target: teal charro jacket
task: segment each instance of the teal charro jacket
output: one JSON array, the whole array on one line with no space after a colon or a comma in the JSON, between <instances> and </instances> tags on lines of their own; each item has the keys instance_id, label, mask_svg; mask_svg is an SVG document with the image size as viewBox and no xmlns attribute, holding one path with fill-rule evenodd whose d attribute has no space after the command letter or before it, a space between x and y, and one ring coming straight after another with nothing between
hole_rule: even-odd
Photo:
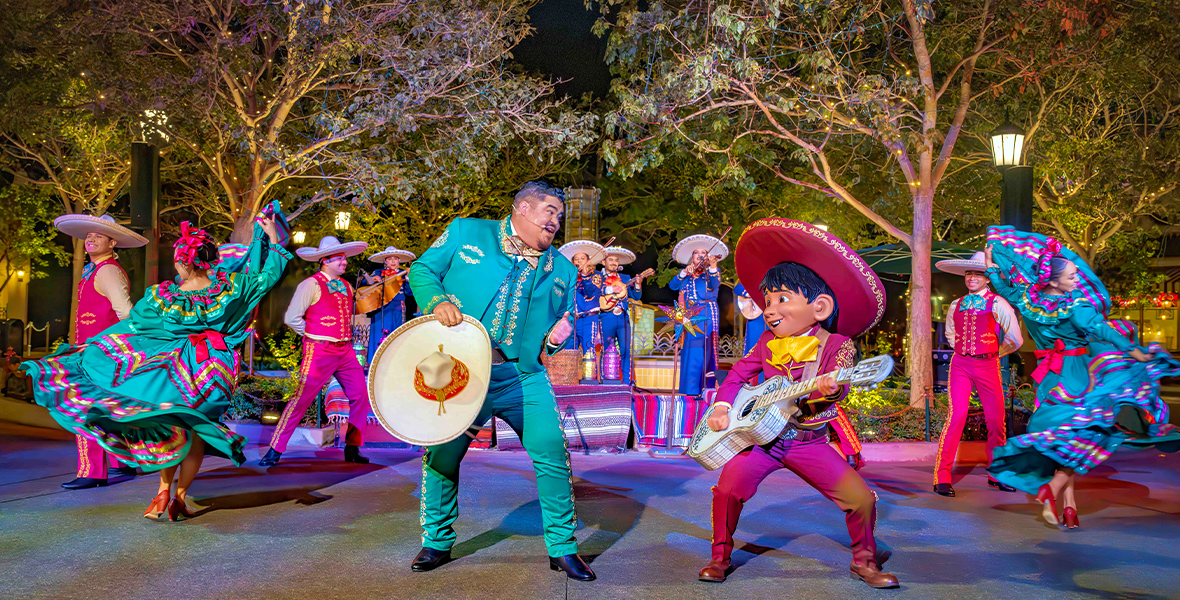
<instances>
[{"instance_id":1,"label":"teal charro jacket","mask_svg":"<svg viewBox=\"0 0 1180 600\"><path fill-rule=\"evenodd\" d=\"M499 221L461 218L452 221L442 235L411 266L407 279L424 315L429 315L440 302L451 301L462 313L477 318L490 333L499 311L510 311L503 345L518 348L518 370L530 373L545 371L540 359L542 350L551 355L564 347L569 339L556 347L547 343L549 333L566 312L574 313L574 287L576 283L576 270L571 262L551 247L540 256L534 275L531 293L511 306L500 307L491 305L502 283L512 270L513 258L502 250L502 240L510 235L509 217Z\"/></svg>"}]
</instances>

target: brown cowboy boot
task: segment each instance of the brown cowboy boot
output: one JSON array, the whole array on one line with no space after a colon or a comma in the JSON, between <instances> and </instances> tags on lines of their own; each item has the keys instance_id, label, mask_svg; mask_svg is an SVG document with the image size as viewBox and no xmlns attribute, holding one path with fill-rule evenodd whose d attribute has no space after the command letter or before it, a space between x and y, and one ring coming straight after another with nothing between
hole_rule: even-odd
<instances>
[{"instance_id":1,"label":"brown cowboy boot","mask_svg":"<svg viewBox=\"0 0 1180 600\"><path fill-rule=\"evenodd\" d=\"M874 565L858 565L855 563L850 563L850 570L853 579L859 579L863 581L868 585L875 588L896 588L900 585L898 580L894 575L882 572Z\"/></svg>"},{"instance_id":2,"label":"brown cowboy boot","mask_svg":"<svg viewBox=\"0 0 1180 600\"><path fill-rule=\"evenodd\" d=\"M719 583L726 581L726 575L730 565L728 560L723 561L712 559L700 571L698 577L699 581L714 582Z\"/></svg>"}]
</instances>

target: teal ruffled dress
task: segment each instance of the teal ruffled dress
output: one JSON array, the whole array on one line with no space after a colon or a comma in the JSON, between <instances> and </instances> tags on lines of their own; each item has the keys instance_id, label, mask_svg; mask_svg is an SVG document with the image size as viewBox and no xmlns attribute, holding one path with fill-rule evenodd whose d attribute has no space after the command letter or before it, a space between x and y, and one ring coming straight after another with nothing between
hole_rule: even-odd
<instances>
[{"instance_id":1,"label":"teal ruffled dress","mask_svg":"<svg viewBox=\"0 0 1180 600\"><path fill-rule=\"evenodd\" d=\"M1080 257L1047 236L1017 231L1010 227L991 227L987 233L997 267L987 270L995 290L1021 312L1028 332L1042 355L1037 374L1043 377L1037 388L1038 407L1030 420L1027 434L1009 439L1006 445L995 450L988 470L997 480L1033 495L1063 466L1084 474L1108 458L1120 445L1153 446L1166 450L1180 448L1180 437L1168 421L1168 408L1159 398L1159 378L1180 375L1180 364L1156 344L1144 351L1155 353L1154 360L1141 364L1126 353L1137 347L1132 325L1106 322L1111 298L1100 280ZM1055 255L1069 259L1078 267L1079 286L1068 296L1039 295L1038 290L1049 277L1049 260ZM1138 432L1120 426L1119 415L1140 415ZM1124 414L1123 406L1133 409Z\"/></svg>"},{"instance_id":2,"label":"teal ruffled dress","mask_svg":"<svg viewBox=\"0 0 1180 600\"><path fill-rule=\"evenodd\" d=\"M248 339L254 308L281 278L291 254L280 246L271 245L268 236L256 224L252 241L241 259L221 261L210 272L211 285L196 291L182 291L175 281L152 286L127 317L84 345L64 345L45 358L20 365L32 378L35 398L64 428L95 440L124 463L152 471L178 464L187 453L195 434L206 442L206 453L231 459L237 464L244 462L245 439L233 433L219 420L228 408L239 374L238 346ZM274 216L286 228L281 210Z\"/></svg>"}]
</instances>

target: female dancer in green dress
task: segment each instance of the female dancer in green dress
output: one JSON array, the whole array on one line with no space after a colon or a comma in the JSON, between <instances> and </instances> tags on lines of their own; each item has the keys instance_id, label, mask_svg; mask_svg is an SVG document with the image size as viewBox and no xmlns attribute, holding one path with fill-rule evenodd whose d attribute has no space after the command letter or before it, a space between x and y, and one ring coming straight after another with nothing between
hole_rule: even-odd
<instances>
[{"instance_id":1,"label":"female dancer in green dress","mask_svg":"<svg viewBox=\"0 0 1180 600\"><path fill-rule=\"evenodd\" d=\"M271 206L271 215L258 218L245 260L218 262L217 247L207 233L184 223L174 255L179 280L151 287L133 308L129 318L109 328L85 345L64 346L42 359L21 364L34 381L35 398L64 428L95 440L123 463L161 472L159 492L144 513L147 518L175 521L193 517L185 502L187 493L206 453L243 463L245 441L220 422L233 394L240 367L236 347L249 336L254 307L279 280L291 256L281 245L277 230L288 231L281 210ZM169 494L178 470L175 495Z\"/></svg>"},{"instance_id":2,"label":"female dancer in green dress","mask_svg":"<svg viewBox=\"0 0 1180 600\"><path fill-rule=\"evenodd\" d=\"M1003 227L993 227L988 230L987 272L995 289L1022 313L1028 331L1037 346L1038 365L1032 376L1038 382L1037 405L1025 435L1010 438L1004 447L996 449L989 471L997 480L1032 494L1043 504L1043 518L1049 523L1077 527L1075 477L1092 469L1135 433L1123 427L1124 418L1133 414L1155 422L1154 429L1142 426L1137 444L1153 437L1155 443L1175 434L1167 423L1167 408L1158 397L1158 379L1180 369L1180 364L1156 346L1146 351L1106 321L1111 299L1102 283L1082 259L1052 238ZM1057 515L1056 500L1061 497L1065 506L1063 516Z\"/></svg>"}]
</instances>

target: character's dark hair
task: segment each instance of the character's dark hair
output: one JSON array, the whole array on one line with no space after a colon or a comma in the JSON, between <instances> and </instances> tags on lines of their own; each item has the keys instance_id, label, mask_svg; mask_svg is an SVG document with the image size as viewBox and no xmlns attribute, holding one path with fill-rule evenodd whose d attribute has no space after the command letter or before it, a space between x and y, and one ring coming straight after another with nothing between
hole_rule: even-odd
<instances>
[{"instance_id":1,"label":"character's dark hair","mask_svg":"<svg viewBox=\"0 0 1180 600\"><path fill-rule=\"evenodd\" d=\"M1057 280L1064 272L1070 262L1068 259L1060 256L1055 256L1050 259L1050 280L1053 281Z\"/></svg>"},{"instance_id":2,"label":"character's dark hair","mask_svg":"<svg viewBox=\"0 0 1180 600\"><path fill-rule=\"evenodd\" d=\"M513 201L514 206L525 200L532 198L542 198L546 196L552 196L558 198L563 204L566 200L564 190L542 180L534 180L524 183L516 194Z\"/></svg>"},{"instance_id":3,"label":"character's dark hair","mask_svg":"<svg viewBox=\"0 0 1180 600\"><path fill-rule=\"evenodd\" d=\"M825 294L831 297L833 301L833 310L830 316L819 324L830 333L834 327L839 315L839 307L835 296L825 281L809 268L794 262L782 262L768 270L759 287L761 293L786 290L797 293L805 297L809 303L813 302L821 295Z\"/></svg>"}]
</instances>

